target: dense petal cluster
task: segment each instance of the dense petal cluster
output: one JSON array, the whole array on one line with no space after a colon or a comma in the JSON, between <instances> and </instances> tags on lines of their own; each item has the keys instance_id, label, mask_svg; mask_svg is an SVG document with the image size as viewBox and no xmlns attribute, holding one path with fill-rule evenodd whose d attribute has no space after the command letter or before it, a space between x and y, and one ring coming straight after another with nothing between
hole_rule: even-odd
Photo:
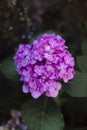
<instances>
[{"instance_id":1,"label":"dense petal cluster","mask_svg":"<svg viewBox=\"0 0 87 130\"><path fill-rule=\"evenodd\" d=\"M44 93L49 97L55 97L58 95L59 91L61 88L61 83L59 82L62 78L65 83L67 82L74 77L74 59L70 53L67 49L69 47L65 46L65 40L61 37L59 35L53 34L44 34L40 36L35 40L34 40L32 44L23 45L25 44L23 44L19 45L18 51L16 53L14 57L14 61L18 72L21 76L21 81L25 82L22 88L23 92L27 93L31 93L31 94L34 98L38 98L40 96Z\"/></svg>"}]
</instances>

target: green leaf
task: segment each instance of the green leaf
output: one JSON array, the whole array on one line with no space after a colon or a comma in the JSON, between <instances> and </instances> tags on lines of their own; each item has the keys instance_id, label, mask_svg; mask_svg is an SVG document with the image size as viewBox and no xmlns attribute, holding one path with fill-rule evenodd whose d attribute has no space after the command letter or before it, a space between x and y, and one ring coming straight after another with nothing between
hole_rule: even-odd
<instances>
[{"instance_id":1,"label":"green leaf","mask_svg":"<svg viewBox=\"0 0 87 130\"><path fill-rule=\"evenodd\" d=\"M61 98L57 97L53 100L57 103L58 106L62 106L66 100L66 98Z\"/></svg>"},{"instance_id":2,"label":"green leaf","mask_svg":"<svg viewBox=\"0 0 87 130\"><path fill-rule=\"evenodd\" d=\"M68 83L68 88L67 86L66 92L70 95L76 97L87 97L87 74L80 72L76 72L74 79L72 80Z\"/></svg>"},{"instance_id":3,"label":"green leaf","mask_svg":"<svg viewBox=\"0 0 87 130\"><path fill-rule=\"evenodd\" d=\"M77 64L79 68L82 72L87 73L87 56L78 56L77 59Z\"/></svg>"},{"instance_id":4,"label":"green leaf","mask_svg":"<svg viewBox=\"0 0 87 130\"><path fill-rule=\"evenodd\" d=\"M82 54L87 55L87 39L83 38L82 45L81 46L82 50Z\"/></svg>"},{"instance_id":5,"label":"green leaf","mask_svg":"<svg viewBox=\"0 0 87 130\"><path fill-rule=\"evenodd\" d=\"M2 73L9 79L13 80L17 80L19 76L18 75L16 71L16 69L14 65L13 58L14 57L10 57L8 58L2 62L1 67L0 68Z\"/></svg>"},{"instance_id":6,"label":"green leaf","mask_svg":"<svg viewBox=\"0 0 87 130\"><path fill-rule=\"evenodd\" d=\"M12 4L15 5L16 5L16 0L11 0Z\"/></svg>"},{"instance_id":7,"label":"green leaf","mask_svg":"<svg viewBox=\"0 0 87 130\"><path fill-rule=\"evenodd\" d=\"M22 112L23 118L25 122L25 124L26 122L30 130L63 130L64 123L62 113L61 114L60 109L54 101L47 98L42 98L42 97L36 100L34 99L31 100L26 102L22 107Z\"/></svg>"}]
</instances>

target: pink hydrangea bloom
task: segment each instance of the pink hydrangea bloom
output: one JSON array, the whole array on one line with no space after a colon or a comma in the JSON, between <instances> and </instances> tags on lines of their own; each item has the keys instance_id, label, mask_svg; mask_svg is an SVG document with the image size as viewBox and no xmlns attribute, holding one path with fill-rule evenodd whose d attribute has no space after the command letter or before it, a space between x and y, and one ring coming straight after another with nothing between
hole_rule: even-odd
<instances>
[{"instance_id":1,"label":"pink hydrangea bloom","mask_svg":"<svg viewBox=\"0 0 87 130\"><path fill-rule=\"evenodd\" d=\"M65 83L67 82L74 77L74 59L70 53L67 49L68 48L65 44L65 40L61 37L59 35L53 34L44 34L40 36L35 40L34 40L32 44L22 45L24 44L19 45L18 51L16 53L14 57L14 60L16 68L21 77L21 81L25 82L22 88L22 89L24 93L31 93L31 94L34 98L38 98L40 96L45 93L47 97L55 97L57 96L62 85L61 86L60 80L62 79Z\"/></svg>"}]
</instances>

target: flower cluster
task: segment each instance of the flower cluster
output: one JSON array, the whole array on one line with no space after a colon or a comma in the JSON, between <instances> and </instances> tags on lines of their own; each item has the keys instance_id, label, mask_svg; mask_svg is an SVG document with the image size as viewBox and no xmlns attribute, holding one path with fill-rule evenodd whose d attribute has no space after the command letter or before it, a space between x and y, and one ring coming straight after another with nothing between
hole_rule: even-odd
<instances>
[{"instance_id":1,"label":"flower cluster","mask_svg":"<svg viewBox=\"0 0 87 130\"><path fill-rule=\"evenodd\" d=\"M74 59L70 53L67 49L69 47L65 46L65 40L61 37L59 35L53 34L44 34L40 36L35 40L34 40L32 44L23 45L25 44L23 44L19 45L18 51L16 53L14 57L14 61L18 72L21 76L21 81L25 82L22 88L23 92L27 93L31 93L32 97L37 98L43 94L44 93L49 97L56 97L58 94L61 87L60 79L64 79L62 80L66 83L67 82L74 77Z\"/></svg>"}]
</instances>

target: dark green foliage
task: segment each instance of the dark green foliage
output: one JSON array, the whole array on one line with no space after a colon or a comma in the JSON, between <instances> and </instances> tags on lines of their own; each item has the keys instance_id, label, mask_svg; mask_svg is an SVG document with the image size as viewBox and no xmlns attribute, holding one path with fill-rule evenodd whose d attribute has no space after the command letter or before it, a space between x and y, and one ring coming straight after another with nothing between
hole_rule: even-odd
<instances>
[{"instance_id":1,"label":"dark green foliage","mask_svg":"<svg viewBox=\"0 0 87 130\"><path fill-rule=\"evenodd\" d=\"M76 97L87 97L87 74L80 72L76 72L75 75L74 79L72 80L68 83L68 88L67 86L66 92L70 95Z\"/></svg>"},{"instance_id":2,"label":"dark green foliage","mask_svg":"<svg viewBox=\"0 0 87 130\"><path fill-rule=\"evenodd\" d=\"M82 48L82 54L86 56L87 56L87 39L85 38L83 38L82 41L81 50Z\"/></svg>"},{"instance_id":3,"label":"dark green foliage","mask_svg":"<svg viewBox=\"0 0 87 130\"><path fill-rule=\"evenodd\" d=\"M19 80L18 76L19 77L16 71L13 59L12 55L11 57L8 58L2 62L0 69L3 74L9 79L13 80L17 80L15 81Z\"/></svg>"},{"instance_id":4,"label":"dark green foliage","mask_svg":"<svg viewBox=\"0 0 87 130\"><path fill-rule=\"evenodd\" d=\"M85 56L81 55L83 56L78 56L77 58L77 62L78 68L79 68L81 72L87 73L87 56Z\"/></svg>"},{"instance_id":5,"label":"dark green foliage","mask_svg":"<svg viewBox=\"0 0 87 130\"><path fill-rule=\"evenodd\" d=\"M76 59L76 64L79 69L79 71L76 71L74 79L72 80L68 83L68 88L67 86L66 92L70 95L76 97L87 97L87 55L86 57L87 53L87 45L86 40L87 39L83 40L81 47L81 50L83 55L77 56Z\"/></svg>"},{"instance_id":6,"label":"dark green foliage","mask_svg":"<svg viewBox=\"0 0 87 130\"><path fill-rule=\"evenodd\" d=\"M63 130L64 124L63 117L59 107L56 104L53 100L45 97L44 98L36 99L38 100L33 99L29 101L27 101L24 105L23 103L22 110L22 115L24 120L27 124L30 129L31 130L54 130L52 129L59 130Z\"/></svg>"}]
</instances>

